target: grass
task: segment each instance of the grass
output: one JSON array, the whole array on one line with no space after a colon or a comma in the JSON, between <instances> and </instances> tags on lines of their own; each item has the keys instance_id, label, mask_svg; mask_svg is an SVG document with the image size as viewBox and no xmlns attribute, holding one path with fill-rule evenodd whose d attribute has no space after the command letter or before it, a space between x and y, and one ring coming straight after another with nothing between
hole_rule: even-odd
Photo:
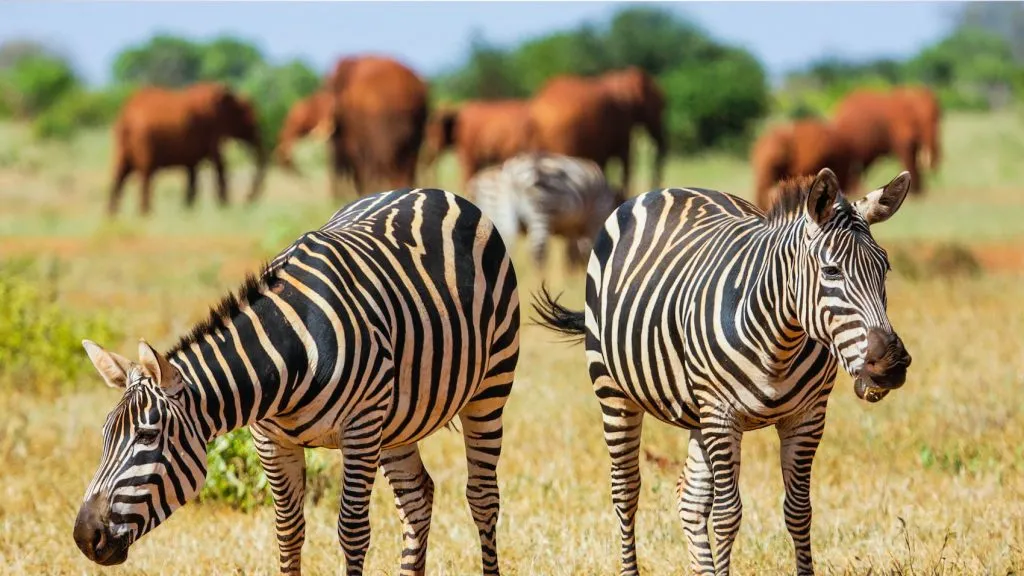
<instances>
[{"instance_id":1,"label":"grass","mask_svg":"<svg viewBox=\"0 0 1024 576\"><path fill-rule=\"evenodd\" d=\"M873 406L856 400L849 377L841 376L831 401L826 437L816 457L812 490L815 517L812 535L818 572L840 574L1009 574L1024 571L1024 304L1024 168L1019 164L1024 138L1016 112L997 115L951 115L945 123L946 162L925 199L911 199L898 216L875 231L885 247L908 263L933 272L893 276L888 286L891 318L915 358L906 387ZM207 306L300 232L320 225L337 206L329 200L318 148L303 146L298 157L310 176L301 180L273 170L263 201L250 208L238 204L252 171L245 164L230 174L235 204L222 212L212 204L212 174L201 173L200 205L193 214L180 208L184 175L164 174L158 177L154 217L137 218L137 184L131 180L121 217L111 223L103 215L110 164L108 131L89 132L67 145L35 145L24 128L0 125L0 260L27 257L59 262L60 273L46 281L67 314L106 314L115 320L121 342L99 342L130 355L139 336L163 348L205 314ZM85 560L70 538L75 513L100 456L100 425L118 396L87 370L84 382L60 395L33 390L32 382L4 388L0 401L0 574L275 574L277 557L271 508L243 511L211 503L188 505L134 547L126 566L104 570ZM608 457L601 435L600 413L587 378L582 348L555 343L558 338L525 321L520 369L507 410L505 442L499 472L503 508L497 534L505 574L615 574L618 566L618 527L609 501ZM741 482L746 511L733 558L736 574L791 574L794 554L783 521L777 437L768 429L745 436ZM643 488L639 518L639 551L644 574L683 573L687 562L683 533L675 513L674 486L685 454L686 434L647 419L644 435ZM466 471L461 435L443 430L422 443L423 458L437 485L427 570L434 574L479 574L477 535L463 495ZM716 187L750 197L752 177L744 161L715 156L671 161L664 183ZM388 484L379 474L372 504L373 539L366 573L393 574L401 552L400 527ZM336 539L337 501L328 498L307 506L306 573L336 573L342 557ZM583 277L560 273L561 249L554 248L547 281L574 307L583 303ZM981 274L944 275L934 262L966 250L981 264ZM524 304L540 283L522 245L514 256ZM885 183L899 168L886 162L867 177L870 185ZM441 184L458 182L452 157L440 169ZM324 453L328 473L341 474L338 453Z\"/></svg>"}]
</instances>

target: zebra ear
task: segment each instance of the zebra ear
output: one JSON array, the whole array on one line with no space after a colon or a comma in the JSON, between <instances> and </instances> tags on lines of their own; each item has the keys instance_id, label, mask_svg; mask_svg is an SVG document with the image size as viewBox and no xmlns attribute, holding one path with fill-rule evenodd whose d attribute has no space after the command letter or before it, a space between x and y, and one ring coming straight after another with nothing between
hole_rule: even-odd
<instances>
[{"instance_id":1,"label":"zebra ear","mask_svg":"<svg viewBox=\"0 0 1024 576\"><path fill-rule=\"evenodd\" d=\"M808 218L809 232L811 236L816 235L818 231L832 215L834 211L834 204L840 192L838 179L832 170L826 167L817 174L809 190L806 203L806 217Z\"/></svg>"},{"instance_id":2,"label":"zebra ear","mask_svg":"<svg viewBox=\"0 0 1024 576\"><path fill-rule=\"evenodd\" d=\"M863 198L854 203L854 207L865 219L869 225L885 221L891 217L901 206L910 188L911 178L908 171L903 171L885 186L869 193Z\"/></svg>"},{"instance_id":3,"label":"zebra ear","mask_svg":"<svg viewBox=\"0 0 1024 576\"><path fill-rule=\"evenodd\" d=\"M145 374L165 390L169 394L176 394L180 389L182 384L178 371L167 361L165 357L152 348L144 339L140 339L139 348L140 363Z\"/></svg>"},{"instance_id":4,"label":"zebra ear","mask_svg":"<svg viewBox=\"0 0 1024 576\"><path fill-rule=\"evenodd\" d=\"M116 388L126 388L128 375L132 362L119 354L107 351L97 344L87 339L81 342L92 363L109 387Z\"/></svg>"}]
</instances>

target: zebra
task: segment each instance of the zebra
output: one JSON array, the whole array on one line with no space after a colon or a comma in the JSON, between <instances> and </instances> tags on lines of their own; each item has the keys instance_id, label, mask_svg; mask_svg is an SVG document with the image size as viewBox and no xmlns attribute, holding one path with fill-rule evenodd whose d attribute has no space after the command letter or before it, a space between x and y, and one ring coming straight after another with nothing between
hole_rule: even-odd
<instances>
[{"instance_id":1,"label":"zebra","mask_svg":"<svg viewBox=\"0 0 1024 576\"><path fill-rule=\"evenodd\" d=\"M164 356L141 339L137 364L86 339L82 346L107 385L125 390L103 425L103 456L76 518L73 537L84 556L103 566L125 562L129 547L197 494L205 479L207 442L248 424L273 494L281 574L301 574L300 555L305 533L303 510L305 473L304 447L341 448L343 456L343 486L337 530L348 574L361 574L370 539L368 505L378 465L393 488L405 539L400 574L423 574L434 487L420 457L418 442L459 416L468 464L467 500L479 533L483 574L499 574L496 528L499 510L497 466L502 444L502 414L511 389L519 353L519 300L516 276L503 242L491 223L472 203L445 190L409 188L373 194L343 207L320 229L306 233L243 284L237 295L229 295Z\"/></svg>"},{"instance_id":2,"label":"zebra","mask_svg":"<svg viewBox=\"0 0 1024 576\"><path fill-rule=\"evenodd\" d=\"M521 225L527 233L533 259L538 268L543 269L547 256L547 241L551 233L567 238L566 257L571 266L582 267L593 239L614 209L625 201L623 190L610 186L598 164L586 159L556 154L531 152L521 154L476 173L467 184L467 195L493 220L511 252Z\"/></svg>"},{"instance_id":3,"label":"zebra","mask_svg":"<svg viewBox=\"0 0 1024 576\"><path fill-rule=\"evenodd\" d=\"M686 534L693 573L727 575L742 512L738 483L742 433L774 424L781 439L781 464L785 487L784 518L794 544L798 574L813 574L810 535L811 518L810 477L812 460L824 429L827 399L833 387L838 363L855 379L855 394L872 403L904 384L911 358L887 317L885 280L889 265L885 251L872 238L869 227L890 218L900 208L911 183L907 171L853 204L844 198L835 174L826 167L817 174L784 181L768 215L743 199L719 191L697 188L653 190L626 203L610 217L597 239L588 264L585 312L574 312L562 306L543 287L533 306L546 327L584 341L591 379L602 410L605 440L611 459L612 498L621 533L621 575L638 574L635 518L640 490L639 452L643 415L689 430L688 455L676 488L678 512ZM713 516L715 552L708 541L708 520Z\"/></svg>"}]
</instances>

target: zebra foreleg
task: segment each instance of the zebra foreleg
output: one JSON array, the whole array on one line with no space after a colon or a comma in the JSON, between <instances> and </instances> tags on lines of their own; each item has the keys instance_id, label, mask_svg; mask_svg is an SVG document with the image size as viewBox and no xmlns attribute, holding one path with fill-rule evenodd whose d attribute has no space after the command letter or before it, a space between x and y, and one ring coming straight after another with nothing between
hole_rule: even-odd
<instances>
[{"instance_id":1,"label":"zebra foreleg","mask_svg":"<svg viewBox=\"0 0 1024 576\"><path fill-rule=\"evenodd\" d=\"M739 488L741 433L734 425L727 416L701 413L701 422L704 427L702 431L712 473L714 486L714 499L712 510L715 545L714 553L717 576L726 576L730 575L731 552L740 527L742 516L742 505Z\"/></svg>"},{"instance_id":2,"label":"zebra foreleg","mask_svg":"<svg viewBox=\"0 0 1024 576\"><path fill-rule=\"evenodd\" d=\"M714 485L709 462L704 446L703 437L699 429L690 430L687 461L677 483L677 509L687 537L691 569L692 574L715 576L714 560L708 535L708 522L714 497Z\"/></svg>"},{"instance_id":3,"label":"zebra foreleg","mask_svg":"<svg viewBox=\"0 0 1024 576\"><path fill-rule=\"evenodd\" d=\"M346 562L346 575L351 576L362 575L365 557L369 547L371 534L369 518L369 508L371 492L379 462L384 410L378 407L354 416L348 424L342 438L343 466L343 480L341 502L338 524L338 535Z\"/></svg>"},{"instance_id":4,"label":"zebra foreleg","mask_svg":"<svg viewBox=\"0 0 1024 576\"><path fill-rule=\"evenodd\" d=\"M633 576L638 574L635 528L635 518L638 506L641 484L639 461L643 414L642 409L611 386L600 386L600 379L595 384L603 414L604 436L611 459L611 487L612 499L620 525L621 551L620 576Z\"/></svg>"},{"instance_id":5,"label":"zebra foreleg","mask_svg":"<svg viewBox=\"0 0 1024 576\"><path fill-rule=\"evenodd\" d=\"M471 513L478 530L481 546L483 575L500 575L496 533L500 504L499 487L497 481L497 466L501 450L503 433L502 414L508 389L505 385L483 389L460 413L460 420L462 425L468 466L466 494Z\"/></svg>"},{"instance_id":6,"label":"zebra foreleg","mask_svg":"<svg viewBox=\"0 0 1024 576\"><path fill-rule=\"evenodd\" d=\"M824 431L825 417L824 405L819 408L780 422L777 426L781 446L780 452L782 471L785 489L784 514L786 525L794 544L798 576L814 575L810 538L812 514L810 493L811 471L814 456Z\"/></svg>"},{"instance_id":7,"label":"zebra foreleg","mask_svg":"<svg viewBox=\"0 0 1024 576\"><path fill-rule=\"evenodd\" d=\"M280 555L280 573L284 575L297 576L301 574L301 549L303 545L305 533L304 506L306 466L303 447L283 443L268 437L257 425L250 427L256 449L272 491L275 509L276 531Z\"/></svg>"},{"instance_id":8,"label":"zebra foreleg","mask_svg":"<svg viewBox=\"0 0 1024 576\"><path fill-rule=\"evenodd\" d=\"M383 452L381 456L381 466L394 492L396 505L403 525L404 543L400 574L404 576L417 576L425 574L425 566L429 532L431 521L434 484L422 462L417 443L407 446Z\"/></svg>"}]
</instances>

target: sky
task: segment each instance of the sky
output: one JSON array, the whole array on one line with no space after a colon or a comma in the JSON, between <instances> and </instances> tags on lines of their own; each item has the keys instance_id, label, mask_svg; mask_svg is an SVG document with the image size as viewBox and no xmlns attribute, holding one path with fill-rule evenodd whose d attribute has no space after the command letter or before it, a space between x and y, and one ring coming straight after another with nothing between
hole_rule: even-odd
<instances>
[{"instance_id":1,"label":"sky","mask_svg":"<svg viewBox=\"0 0 1024 576\"><path fill-rule=\"evenodd\" d=\"M114 56L127 45L144 42L155 33L165 32L201 40L225 33L253 40L273 62L301 57L322 73L341 55L372 51L395 56L426 76L457 66L466 56L471 33L478 29L489 42L505 45L588 21L603 23L616 11L634 2L354 2L160 2L141 0L133 2L0 2L0 41L31 38L48 42L69 55L87 82L94 85L108 81ZM949 13L957 4L945 2L718 2L651 3L688 17L704 27L714 38L751 49L776 81L784 73L827 55L861 59L876 57L907 57L940 38L950 29Z\"/></svg>"}]
</instances>

